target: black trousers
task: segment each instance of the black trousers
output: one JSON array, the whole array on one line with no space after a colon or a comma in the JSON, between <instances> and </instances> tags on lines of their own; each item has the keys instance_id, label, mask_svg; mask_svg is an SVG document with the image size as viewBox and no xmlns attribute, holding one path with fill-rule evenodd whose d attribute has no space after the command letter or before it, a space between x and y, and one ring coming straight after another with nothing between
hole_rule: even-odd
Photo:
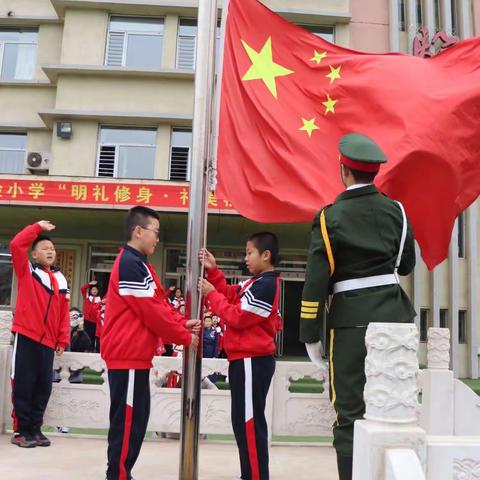
<instances>
[{"instance_id":1,"label":"black trousers","mask_svg":"<svg viewBox=\"0 0 480 480\"><path fill-rule=\"evenodd\" d=\"M108 434L108 449L107 453L108 459L107 480L131 480L131 471L138 457L146 431L150 412L150 391L149 378L150 370L109 370L108 375L111 402L110 409L110 426Z\"/></svg>"},{"instance_id":2,"label":"black trousers","mask_svg":"<svg viewBox=\"0 0 480 480\"><path fill-rule=\"evenodd\" d=\"M275 369L275 360L273 356L239 359L229 363L229 381L231 392L231 412L232 424L240 456L241 478L245 480L269 480L268 430L265 415L265 407L267 395Z\"/></svg>"},{"instance_id":3,"label":"black trousers","mask_svg":"<svg viewBox=\"0 0 480 480\"><path fill-rule=\"evenodd\" d=\"M85 319L84 324L84 329L85 331L88 335L90 339L91 343L90 351L95 352L97 352L96 347L96 323L90 321Z\"/></svg>"},{"instance_id":4,"label":"black trousers","mask_svg":"<svg viewBox=\"0 0 480 480\"><path fill-rule=\"evenodd\" d=\"M43 423L43 418L52 389L53 370L54 350L28 338L20 334L16 334L12 359L11 374L13 411L12 412L14 433L25 434L38 433Z\"/></svg>"},{"instance_id":5,"label":"black trousers","mask_svg":"<svg viewBox=\"0 0 480 480\"><path fill-rule=\"evenodd\" d=\"M352 457L353 451L354 422L363 418L365 411L365 406L363 394L366 381L365 372L365 362L366 354L365 337L367 327L358 327L356 328L341 328L331 329L329 333L330 349L329 357L330 375L330 397L337 415L333 428L333 434L334 438L333 445L339 457Z\"/></svg>"}]
</instances>

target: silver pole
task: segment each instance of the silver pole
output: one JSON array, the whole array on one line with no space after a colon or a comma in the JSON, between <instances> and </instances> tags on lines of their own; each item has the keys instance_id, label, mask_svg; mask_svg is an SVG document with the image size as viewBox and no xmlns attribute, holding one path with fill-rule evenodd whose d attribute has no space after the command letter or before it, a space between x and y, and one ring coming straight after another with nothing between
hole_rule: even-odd
<instances>
[{"instance_id":1,"label":"silver pole","mask_svg":"<svg viewBox=\"0 0 480 480\"><path fill-rule=\"evenodd\" d=\"M199 250L205 243L207 216L207 183L206 168L210 142L211 128L211 117L213 93L215 41L217 10L217 0L199 0L198 16L196 62L192 160L190 180L190 205L188 219L186 286L186 318L201 318L202 303L197 287L198 279L202 273L198 258ZM184 348L182 383L181 448L179 480L196 480L198 476L198 451L200 408L200 395L202 346L200 341L199 349Z\"/></svg>"}]
</instances>

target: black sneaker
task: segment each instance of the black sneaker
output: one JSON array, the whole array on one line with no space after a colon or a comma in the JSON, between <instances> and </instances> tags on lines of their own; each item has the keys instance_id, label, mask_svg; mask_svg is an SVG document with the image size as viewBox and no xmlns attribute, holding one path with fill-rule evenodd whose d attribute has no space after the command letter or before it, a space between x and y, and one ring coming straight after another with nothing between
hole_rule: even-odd
<instances>
[{"instance_id":1,"label":"black sneaker","mask_svg":"<svg viewBox=\"0 0 480 480\"><path fill-rule=\"evenodd\" d=\"M32 435L33 438L36 444L36 446L43 447L47 447L51 445L51 441L40 431L33 434Z\"/></svg>"},{"instance_id":2,"label":"black sneaker","mask_svg":"<svg viewBox=\"0 0 480 480\"><path fill-rule=\"evenodd\" d=\"M18 447L25 448L34 448L38 445L36 441L33 437L28 434L16 433L11 438L11 443L18 446Z\"/></svg>"}]
</instances>

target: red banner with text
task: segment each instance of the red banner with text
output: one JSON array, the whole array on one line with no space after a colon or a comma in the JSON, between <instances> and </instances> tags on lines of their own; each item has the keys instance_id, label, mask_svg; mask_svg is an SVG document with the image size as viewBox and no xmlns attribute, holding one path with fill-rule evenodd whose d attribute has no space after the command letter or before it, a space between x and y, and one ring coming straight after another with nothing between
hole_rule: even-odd
<instances>
[{"instance_id":1,"label":"red banner with text","mask_svg":"<svg viewBox=\"0 0 480 480\"><path fill-rule=\"evenodd\" d=\"M41 180L37 178L29 180L14 178L0 178L0 205L25 205L92 208L117 208L126 209L136 205L143 205L160 210L186 212L189 206L189 186L161 184L118 182L75 181ZM209 193L208 202L209 210L216 210L226 213L235 213L232 204L226 200L219 200L214 194Z\"/></svg>"}]
</instances>

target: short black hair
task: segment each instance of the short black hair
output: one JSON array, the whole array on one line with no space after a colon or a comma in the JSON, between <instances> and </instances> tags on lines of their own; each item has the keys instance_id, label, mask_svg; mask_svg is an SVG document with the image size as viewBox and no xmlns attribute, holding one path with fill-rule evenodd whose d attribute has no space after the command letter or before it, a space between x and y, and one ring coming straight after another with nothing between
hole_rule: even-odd
<instances>
[{"instance_id":1,"label":"short black hair","mask_svg":"<svg viewBox=\"0 0 480 480\"><path fill-rule=\"evenodd\" d=\"M248 241L251 241L259 252L261 254L266 251L270 251L270 260L272 265L275 265L278 259L279 249L279 244L277 236L273 233L269 232L259 232L251 235L248 239Z\"/></svg>"},{"instance_id":2,"label":"short black hair","mask_svg":"<svg viewBox=\"0 0 480 480\"><path fill-rule=\"evenodd\" d=\"M356 182L361 183L373 183L374 179L376 176L378 172L367 172L354 169L347 167L344 164L344 168L347 168L350 170Z\"/></svg>"},{"instance_id":3,"label":"short black hair","mask_svg":"<svg viewBox=\"0 0 480 480\"><path fill-rule=\"evenodd\" d=\"M45 235L39 235L33 242L31 246L31 249L34 250L39 242L44 241L49 241L53 243L53 242L50 237L49 237Z\"/></svg>"},{"instance_id":4,"label":"short black hair","mask_svg":"<svg viewBox=\"0 0 480 480\"><path fill-rule=\"evenodd\" d=\"M149 218L160 220L159 214L154 210L147 207L141 206L137 206L130 209L125 220L125 233L127 241L131 240L132 232L136 226L147 228L149 222Z\"/></svg>"}]
</instances>

